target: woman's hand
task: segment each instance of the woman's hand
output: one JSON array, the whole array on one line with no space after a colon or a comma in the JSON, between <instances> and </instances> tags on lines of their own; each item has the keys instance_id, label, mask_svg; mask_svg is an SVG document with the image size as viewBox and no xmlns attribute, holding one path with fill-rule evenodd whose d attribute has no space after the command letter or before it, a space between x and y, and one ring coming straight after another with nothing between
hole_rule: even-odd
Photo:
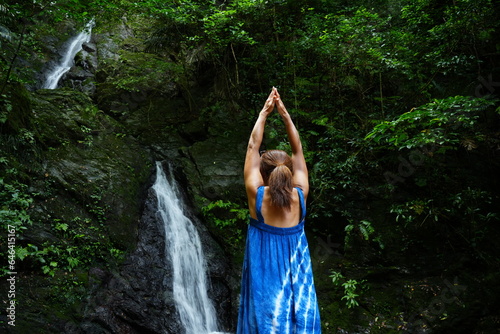
<instances>
[{"instance_id":1,"label":"woman's hand","mask_svg":"<svg viewBox=\"0 0 500 334\"><path fill-rule=\"evenodd\" d=\"M270 94L265 102L263 109L260 111L266 116L268 116L274 110L275 104L276 103L275 96L277 92L276 88L273 87L273 88Z\"/></svg>"},{"instance_id":2,"label":"woman's hand","mask_svg":"<svg viewBox=\"0 0 500 334\"><path fill-rule=\"evenodd\" d=\"M284 116L288 114L283 102L281 99L279 94L276 88L272 88L275 93L275 98L274 96L276 106L278 111L281 116Z\"/></svg>"}]
</instances>

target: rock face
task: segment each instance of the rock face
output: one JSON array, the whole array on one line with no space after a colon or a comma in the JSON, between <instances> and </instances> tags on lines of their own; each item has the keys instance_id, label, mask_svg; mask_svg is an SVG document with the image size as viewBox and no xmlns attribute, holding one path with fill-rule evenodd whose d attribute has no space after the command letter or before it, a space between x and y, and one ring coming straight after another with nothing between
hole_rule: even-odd
<instances>
[{"instance_id":1,"label":"rock face","mask_svg":"<svg viewBox=\"0 0 500 334\"><path fill-rule=\"evenodd\" d=\"M33 183L35 187L46 187L47 182L53 185L50 193L45 189L40 192L44 201L35 208L35 213L44 221L43 217L52 216L71 221L80 211L86 217L92 213L106 220L106 227L109 231L109 236L121 247L128 248L134 240L142 192L149 173L151 162L148 152L133 137L120 137L120 124L97 110L87 95L71 89L58 89L56 90L42 90L32 95L33 116L39 142L47 149L43 156L42 170L43 178Z\"/></svg>"},{"instance_id":2,"label":"rock face","mask_svg":"<svg viewBox=\"0 0 500 334\"><path fill-rule=\"evenodd\" d=\"M172 334L183 333L183 329L178 316L173 298L172 266L165 249L165 231L161 222L157 215L158 205L154 190L150 189L147 194L144 209L139 225L137 247L127 258L117 273L105 272L98 268L92 268L91 273L91 298L87 305L85 319L79 328L85 333L167 333ZM211 280L210 296L216 306L217 313L221 327L229 328L232 321L228 318L231 314L231 292L226 281L230 273L229 266L221 249L208 234L202 224L194 217L190 217L195 223L202 239L203 247L208 263L208 274Z\"/></svg>"},{"instance_id":3,"label":"rock face","mask_svg":"<svg viewBox=\"0 0 500 334\"><path fill-rule=\"evenodd\" d=\"M157 206L155 192L149 189L140 223L136 250L131 253L117 272L106 272L96 267L91 270L91 297L86 309L86 314L80 329L85 333L182 333L181 326L178 320L172 294L172 270L171 265L165 256L165 238L163 229L156 216Z\"/></svg>"},{"instance_id":4,"label":"rock face","mask_svg":"<svg viewBox=\"0 0 500 334\"><path fill-rule=\"evenodd\" d=\"M75 58L75 64L70 71L65 74L60 87L68 87L79 90L86 93L91 96L94 96L96 90L94 78L98 65L97 60L96 45L92 40L88 43L84 43L80 52Z\"/></svg>"}]
</instances>

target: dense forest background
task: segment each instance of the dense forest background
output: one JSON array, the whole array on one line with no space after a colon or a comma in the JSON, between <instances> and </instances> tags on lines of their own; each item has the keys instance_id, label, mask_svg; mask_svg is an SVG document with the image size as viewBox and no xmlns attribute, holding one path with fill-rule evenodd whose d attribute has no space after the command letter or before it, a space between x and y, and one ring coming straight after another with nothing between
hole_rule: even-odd
<instances>
[{"instance_id":1,"label":"dense forest background","mask_svg":"<svg viewBox=\"0 0 500 334\"><path fill-rule=\"evenodd\" d=\"M0 8L0 209L3 276L1 327L14 333L26 333L35 326L43 332L93 332L79 325L88 320L96 289L106 279L95 272L116 272L135 248L140 214L154 160L173 160L197 215L225 253L236 283L244 246L247 212L241 173L247 137L271 87L276 85L302 136L311 178L307 225L324 333L498 333L500 322L499 172L500 168L500 4L489 0L410 0L367 1L306 0L160 1L99 0L1 1ZM78 55L73 69L54 91L40 89L43 74L68 38L80 31L92 18L95 49L87 47L86 54L97 54L94 61ZM265 147L288 149L280 118L267 121ZM16 264L16 327L11 326L4 310L9 304L9 260ZM226 330L234 332L237 284L233 285L232 319L224 321ZM120 333L103 325L102 333Z\"/></svg>"}]
</instances>

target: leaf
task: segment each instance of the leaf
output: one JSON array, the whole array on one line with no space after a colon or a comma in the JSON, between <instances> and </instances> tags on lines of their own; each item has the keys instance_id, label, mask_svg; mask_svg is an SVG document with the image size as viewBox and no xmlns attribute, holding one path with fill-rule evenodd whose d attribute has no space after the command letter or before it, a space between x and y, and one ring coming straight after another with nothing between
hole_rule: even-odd
<instances>
[{"instance_id":1,"label":"leaf","mask_svg":"<svg viewBox=\"0 0 500 334\"><path fill-rule=\"evenodd\" d=\"M22 247L18 247L16 250L16 254L17 256L21 261L29 255L30 255L30 253L27 248Z\"/></svg>"},{"instance_id":2,"label":"leaf","mask_svg":"<svg viewBox=\"0 0 500 334\"><path fill-rule=\"evenodd\" d=\"M58 223L57 225L56 223L55 229L58 230L67 231L68 229L68 224L64 223Z\"/></svg>"}]
</instances>

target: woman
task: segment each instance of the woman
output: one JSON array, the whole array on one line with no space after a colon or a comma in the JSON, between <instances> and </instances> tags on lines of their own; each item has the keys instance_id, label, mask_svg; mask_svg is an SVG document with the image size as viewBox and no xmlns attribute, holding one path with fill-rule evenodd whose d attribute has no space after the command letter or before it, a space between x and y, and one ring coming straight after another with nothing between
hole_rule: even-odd
<instances>
[{"instance_id":1,"label":"woman","mask_svg":"<svg viewBox=\"0 0 500 334\"><path fill-rule=\"evenodd\" d=\"M299 135L281 99L277 90L274 86L255 124L248 145L244 169L244 178L248 199L250 217L243 268L240 306L238 320L237 334L284 334L301 333L311 334L321 333L319 313L312 273L310 256L304 231L305 205L309 189L308 172ZM292 157L283 151L276 150L268 151L260 156L259 149L263 138L265 122L275 106L283 119L291 147Z\"/></svg>"}]
</instances>

